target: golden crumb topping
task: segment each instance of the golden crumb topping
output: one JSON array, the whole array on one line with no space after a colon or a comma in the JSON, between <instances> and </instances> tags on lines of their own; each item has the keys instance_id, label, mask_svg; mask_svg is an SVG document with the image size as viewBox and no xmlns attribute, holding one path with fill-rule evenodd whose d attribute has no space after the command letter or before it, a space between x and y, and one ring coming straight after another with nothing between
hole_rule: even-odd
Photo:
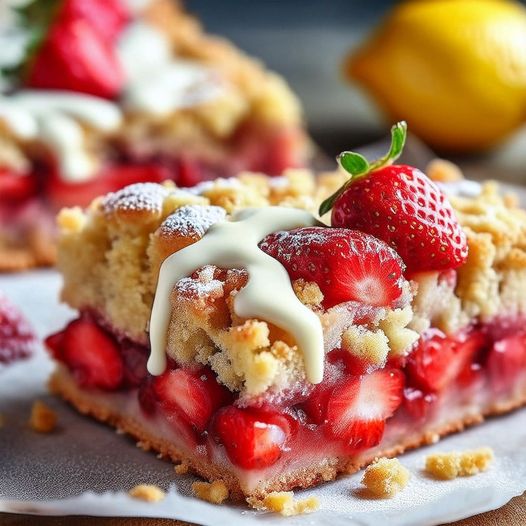
<instances>
[{"instance_id":1,"label":"golden crumb topping","mask_svg":"<svg viewBox=\"0 0 526 526\"><path fill-rule=\"evenodd\" d=\"M166 494L162 489L155 485L149 484L140 484L130 489L128 493L132 498L148 502L157 502L162 500L165 498Z\"/></svg>"},{"instance_id":2,"label":"golden crumb topping","mask_svg":"<svg viewBox=\"0 0 526 526\"><path fill-rule=\"evenodd\" d=\"M397 458L387 459L389 458L379 458L367 467L362 478L362 483L372 495L382 498L391 498L405 488L410 478L410 472L401 464Z\"/></svg>"},{"instance_id":3,"label":"golden crumb topping","mask_svg":"<svg viewBox=\"0 0 526 526\"><path fill-rule=\"evenodd\" d=\"M475 198L453 197L452 201L460 222L467 235L469 250L467 262L458 271L458 284L455 291L462 303L462 309L470 318L479 316L482 320L487 320L499 314L526 315L526 211L512 205L501 196L495 183L486 183L482 188L481 194Z\"/></svg>"},{"instance_id":4,"label":"golden crumb topping","mask_svg":"<svg viewBox=\"0 0 526 526\"><path fill-rule=\"evenodd\" d=\"M50 433L56 428L57 422L57 416L55 412L39 399L33 403L31 411L29 422L30 427L35 431L41 433Z\"/></svg>"},{"instance_id":5,"label":"golden crumb topping","mask_svg":"<svg viewBox=\"0 0 526 526\"><path fill-rule=\"evenodd\" d=\"M493 450L488 447L482 447L478 449L460 452L437 453L426 456L425 470L436 478L448 480L456 478L460 476L471 476L487 470L491 464L494 458Z\"/></svg>"},{"instance_id":6,"label":"golden crumb topping","mask_svg":"<svg viewBox=\"0 0 526 526\"><path fill-rule=\"evenodd\" d=\"M210 483L209 482L197 481L192 484L192 490L195 496L202 500L204 500L213 504L222 504L229 496L229 491L223 480L216 480Z\"/></svg>"},{"instance_id":7,"label":"golden crumb topping","mask_svg":"<svg viewBox=\"0 0 526 526\"><path fill-rule=\"evenodd\" d=\"M179 475L183 475L188 473L189 471L189 466L187 463L183 462L175 465L174 468L175 473Z\"/></svg>"},{"instance_id":8,"label":"golden crumb topping","mask_svg":"<svg viewBox=\"0 0 526 526\"><path fill-rule=\"evenodd\" d=\"M250 506L258 510L275 512L285 516L292 516L302 514L315 512L319 509L320 503L318 497L311 497L300 500L296 500L292 491L288 492L272 492L268 494L262 499L257 499L253 497L249 497L247 501Z\"/></svg>"}]
</instances>

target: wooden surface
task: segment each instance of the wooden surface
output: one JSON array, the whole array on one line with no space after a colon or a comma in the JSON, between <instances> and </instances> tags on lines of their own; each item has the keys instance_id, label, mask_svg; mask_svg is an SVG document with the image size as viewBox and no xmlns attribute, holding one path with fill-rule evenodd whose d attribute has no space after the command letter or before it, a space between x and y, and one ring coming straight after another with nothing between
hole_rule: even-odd
<instances>
[{"instance_id":1,"label":"wooden surface","mask_svg":"<svg viewBox=\"0 0 526 526\"><path fill-rule=\"evenodd\" d=\"M521 496L515 498L502 508L454 523L455 526L521 526L526 525L526 493ZM188 524L167 519L158 519L114 518L98 518L76 517L74 521L75 526L188 526ZM56 518L52 517L40 517L5 514L0 513L0 526L28 526L36 524L40 526L68 526L72 525L72 519L67 517ZM286 518L283 525L287 524Z\"/></svg>"}]
</instances>

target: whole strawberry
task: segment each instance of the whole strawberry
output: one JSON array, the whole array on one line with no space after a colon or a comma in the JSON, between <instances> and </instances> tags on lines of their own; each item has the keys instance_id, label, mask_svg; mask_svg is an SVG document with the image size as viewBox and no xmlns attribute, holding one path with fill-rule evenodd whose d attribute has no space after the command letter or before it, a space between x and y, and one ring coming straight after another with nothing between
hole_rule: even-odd
<instances>
[{"instance_id":1,"label":"whole strawberry","mask_svg":"<svg viewBox=\"0 0 526 526\"><path fill-rule=\"evenodd\" d=\"M426 175L414 167L392 164L400 155L406 139L406 125L404 121L393 126L391 149L387 155L371 164L361 155L353 152L343 152L338 159L340 165L351 174L350 180L320 206L320 216L333 208L331 220L333 226L353 229L368 233L384 241L400 255L410 272L459 268L466 260L468 250L466 238L445 195Z\"/></svg>"},{"instance_id":2,"label":"whole strawberry","mask_svg":"<svg viewBox=\"0 0 526 526\"><path fill-rule=\"evenodd\" d=\"M324 296L323 306L327 308L348 301L353 301L376 307L392 306L400 298L402 291L404 265L397 253L383 242L365 233L347 229L316 227L305 227L290 231L283 231L271 234L260 243L260 249L276 259L284 266L292 280L301 278L309 282L316 282Z\"/></svg>"},{"instance_id":3,"label":"whole strawberry","mask_svg":"<svg viewBox=\"0 0 526 526\"><path fill-rule=\"evenodd\" d=\"M87 21L83 19L67 18L59 18L52 26L36 54L30 67L27 84L32 87L47 89L67 90L89 94L104 98L112 99L119 95L124 83L124 74L112 44L103 39L98 31Z\"/></svg>"}]
</instances>

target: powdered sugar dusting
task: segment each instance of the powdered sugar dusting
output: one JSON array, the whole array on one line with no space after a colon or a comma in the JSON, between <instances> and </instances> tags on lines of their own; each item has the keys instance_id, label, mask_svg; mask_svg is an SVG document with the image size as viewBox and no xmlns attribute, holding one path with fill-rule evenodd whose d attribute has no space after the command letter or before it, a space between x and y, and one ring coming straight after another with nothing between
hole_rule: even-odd
<instances>
[{"instance_id":1,"label":"powdered sugar dusting","mask_svg":"<svg viewBox=\"0 0 526 526\"><path fill-rule=\"evenodd\" d=\"M160 232L161 236L171 237L175 235L179 236L195 238L201 238L212 225L226 219L226 212L223 208L216 206L190 205L185 205L178 209L163 221L160 227Z\"/></svg>"},{"instance_id":2,"label":"powdered sugar dusting","mask_svg":"<svg viewBox=\"0 0 526 526\"><path fill-rule=\"evenodd\" d=\"M119 211L140 211L161 212L163 201L169 192L165 187L155 183L137 183L128 186L116 192L109 193L102 202L102 206L105 213L110 214Z\"/></svg>"}]
</instances>

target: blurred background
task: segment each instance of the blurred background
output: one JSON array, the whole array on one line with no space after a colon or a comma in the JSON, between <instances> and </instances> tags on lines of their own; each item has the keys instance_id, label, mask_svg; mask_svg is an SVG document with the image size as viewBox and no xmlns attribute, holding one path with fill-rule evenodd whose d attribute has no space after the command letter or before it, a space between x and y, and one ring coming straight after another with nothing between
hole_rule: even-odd
<instances>
[{"instance_id":1,"label":"blurred background","mask_svg":"<svg viewBox=\"0 0 526 526\"><path fill-rule=\"evenodd\" d=\"M235 0L223 0L219 3L202 0L187 0L188 9L198 15L210 31L228 37L250 54L260 58L273 69L284 75L303 102L310 131L317 143L329 154L377 140L385 134L390 123L384 112L379 110L378 97L373 98L368 85L344 78L342 63L346 55L360 47L386 19L390 19L389 44L395 48L405 37L402 20L393 19L393 9L402 3L390 0L372 0L368 2L348 0L334 0L323 2L312 0L268 0L264 2L242 2ZM440 111L441 100L440 93L456 92L459 109L470 106L475 99L485 97L493 113L487 115L474 104L475 115L465 136L488 124L490 134L501 135L496 128L508 118L512 120L503 136L489 139L490 144L456 151L441 147L440 141L427 141L439 153L460 163L470 177L480 178L489 177L526 182L526 116L526 12L521 4L518 17L514 10L520 3L501 2L512 11L499 8L498 3L473 0L470 14L464 19L447 5L455 2L438 0L436 13L422 14L422 24L431 23L439 38L435 42L411 43L415 52L418 48L433 60L451 80L450 86L430 85L421 88L435 91L432 103ZM466 29L467 33L463 41L451 43L460 61L464 61L470 77L481 77L477 92L459 89L455 80L456 71L447 71L447 45L455 39L455 21ZM411 101L396 73L385 80L401 99L406 99L407 108L402 108L405 117L411 109L424 117L429 108L411 107ZM502 69L505 63L517 78L512 78L513 90L492 90L492 84L501 82L494 75ZM488 72L487 63L477 66L472 54L479 55L496 68ZM415 15L419 4L431 3L416 0L408 15ZM510 112L521 112L521 118L516 123ZM379 62L377 76L389 65ZM369 50L374 59L382 50L378 48ZM443 36L445 44L432 48ZM480 141L474 136L475 146Z\"/></svg>"}]
</instances>

